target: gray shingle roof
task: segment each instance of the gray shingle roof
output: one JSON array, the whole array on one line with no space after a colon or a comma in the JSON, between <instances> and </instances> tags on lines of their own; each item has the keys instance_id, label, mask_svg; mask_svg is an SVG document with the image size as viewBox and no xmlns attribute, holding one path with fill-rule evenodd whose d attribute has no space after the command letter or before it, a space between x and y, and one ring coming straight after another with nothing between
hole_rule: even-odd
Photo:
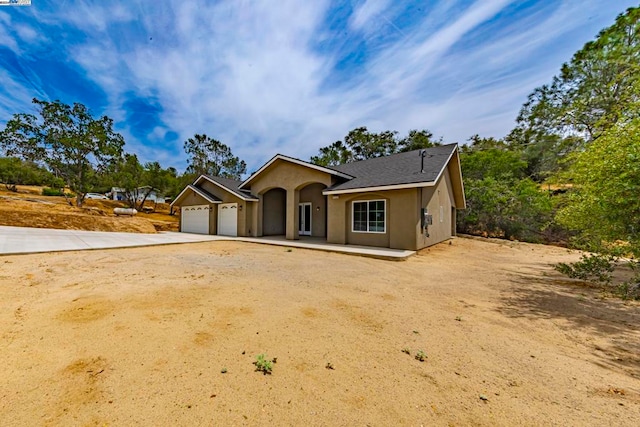
<instances>
[{"instance_id":1,"label":"gray shingle roof","mask_svg":"<svg viewBox=\"0 0 640 427\"><path fill-rule=\"evenodd\" d=\"M247 198L255 199L256 197L252 195L249 191L238 188L244 182L232 179L215 176L211 176L207 175L207 178L234 192Z\"/></svg>"},{"instance_id":2,"label":"gray shingle roof","mask_svg":"<svg viewBox=\"0 0 640 427\"><path fill-rule=\"evenodd\" d=\"M204 198L208 198L210 202L211 201L216 201L220 203L221 199L202 188L201 187L197 187L193 185L190 184L186 187L196 192L201 194L203 196L207 196Z\"/></svg>"},{"instance_id":3,"label":"gray shingle roof","mask_svg":"<svg viewBox=\"0 0 640 427\"><path fill-rule=\"evenodd\" d=\"M388 156L369 159L331 167L331 169L354 176L355 178L335 185L325 191L334 191L408 184L426 183L435 181L440 174L458 144L449 144L426 149L426 155L424 159L424 173L421 173L421 165L422 161L419 150L395 154Z\"/></svg>"}]
</instances>

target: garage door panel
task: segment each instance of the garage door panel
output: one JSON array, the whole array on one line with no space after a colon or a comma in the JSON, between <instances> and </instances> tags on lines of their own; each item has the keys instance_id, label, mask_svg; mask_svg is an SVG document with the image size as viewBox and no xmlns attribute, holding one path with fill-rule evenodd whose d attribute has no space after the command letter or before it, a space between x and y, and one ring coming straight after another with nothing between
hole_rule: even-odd
<instances>
[{"instance_id":1,"label":"garage door panel","mask_svg":"<svg viewBox=\"0 0 640 427\"><path fill-rule=\"evenodd\" d=\"M237 236L238 207L237 203L227 203L218 205L218 235L233 236Z\"/></svg>"},{"instance_id":2,"label":"garage door panel","mask_svg":"<svg viewBox=\"0 0 640 427\"><path fill-rule=\"evenodd\" d=\"M207 205L198 205L194 206L185 206L181 207L181 231L186 233L205 234L209 234L210 212L210 207Z\"/></svg>"}]
</instances>

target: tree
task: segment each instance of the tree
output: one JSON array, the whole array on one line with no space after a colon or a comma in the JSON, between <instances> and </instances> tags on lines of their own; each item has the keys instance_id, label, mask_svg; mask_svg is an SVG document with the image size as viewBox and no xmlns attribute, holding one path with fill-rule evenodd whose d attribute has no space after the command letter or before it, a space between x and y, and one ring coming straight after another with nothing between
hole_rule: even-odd
<instances>
[{"instance_id":1,"label":"tree","mask_svg":"<svg viewBox=\"0 0 640 427\"><path fill-rule=\"evenodd\" d=\"M339 140L328 146L320 148L318 156L311 156L310 162L322 166L334 166L347 163L352 161L353 153L345 146L341 140Z\"/></svg>"},{"instance_id":2,"label":"tree","mask_svg":"<svg viewBox=\"0 0 640 427\"><path fill-rule=\"evenodd\" d=\"M428 130L410 130L407 136L403 138L398 141L398 152L404 152L433 147L439 145L441 145L441 141L433 141L433 134Z\"/></svg>"},{"instance_id":3,"label":"tree","mask_svg":"<svg viewBox=\"0 0 640 427\"><path fill-rule=\"evenodd\" d=\"M352 157L354 161L367 159L377 157L386 156L397 152L397 148L398 144L396 139L397 131L385 131L378 133L369 132L366 127L361 127L351 130L345 138L345 144L352 153Z\"/></svg>"},{"instance_id":4,"label":"tree","mask_svg":"<svg viewBox=\"0 0 640 427\"><path fill-rule=\"evenodd\" d=\"M0 182L4 183L5 187L11 191L17 191L16 185L36 185L51 184L53 181L53 175L48 171L35 163L24 161L18 158L10 157L0 157Z\"/></svg>"},{"instance_id":5,"label":"tree","mask_svg":"<svg viewBox=\"0 0 640 427\"><path fill-rule=\"evenodd\" d=\"M549 196L540 190L537 184L528 178L515 180L497 179L489 175L480 179L464 178L465 191L467 203L467 209L462 211L458 214L458 227L460 231L472 234L484 234L495 237L513 238L526 241L535 242L542 241L548 237L544 232L553 219L553 205Z\"/></svg>"},{"instance_id":6,"label":"tree","mask_svg":"<svg viewBox=\"0 0 640 427\"><path fill-rule=\"evenodd\" d=\"M638 117L638 109L633 107L640 97L638 82L640 78L640 7L635 7L618 16L614 24L600 32L595 40L587 43L582 49L575 53L570 62L563 65L559 75L553 78L551 83L535 89L522 108L518 120L518 132L527 139L535 142L542 136L550 134L566 135L577 135L591 141L622 119Z\"/></svg>"},{"instance_id":7,"label":"tree","mask_svg":"<svg viewBox=\"0 0 640 427\"><path fill-rule=\"evenodd\" d=\"M441 141L432 141L433 135L429 130L410 130L406 137L398 140L397 131L383 131L379 133L370 132L366 127L359 127L350 131L345 137L343 142L339 140L328 146L320 148L317 156L312 156L310 161L321 166L333 166L350 162L389 155L394 153L410 151L440 145Z\"/></svg>"},{"instance_id":8,"label":"tree","mask_svg":"<svg viewBox=\"0 0 640 427\"><path fill-rule=\"evenodd\" d=\"M189 138L184 144L184 150L190 156L188 163L187 173L197 175L203 174L240 180L242 175L246 173L246 163L238 157L234 156L230 148L226 145L215 139L211 138L204 134L195 134L193 138Z\"/></svg>"},{"instance_id":9,"label":"tree","mask_svg":"<svg viewBox=\"0 0 640 427\"><path fill-rule=\"evenodd\" d=\"M620 124L609 129L599 138L591 143L584 152L574 154L575 162L565 177L573 183L573 189L569 192L566 204L558 213L558 221L577 233L575 243L580 247L601 252L610 252L613 247L622 248L636 257L640 256L640 118L636 118L628 123Z\"/></svg>"},{"instance_id":10,"label":"tree","mask_svg":"<svg viewBox=\"0 0 640 427\"><path fill-rule=\"evenodd\" d=\"M142 165L135 154L125 153L123 157L115 169L114 180L117 185L125 190L127 201L130 207L142 210L147 199L152 192L163 193L171 187L172 179L176 179L176 172L174 168L163 169L158 162L148 162Z\"/></svg>"},{"instance_id":11,"label":"tree","mask_svg":"<svg viewBox=\"0 0 640 427\"><path fill-rule=\"evenodd\" d=\"M521 152L509 145L506 141L493 138L483 138L476 135L470 138L471 144L462 147L460 157L467 204L467 209L458 214L458 229L462 232L508 238L534 242L554 240L558 238L558 231L553 222L553 217L555 210L554 203L547 192L541 190L538 184L527 176L527 164Z\"/></svg>"},{"instance_id":12,"label":"tree","mask_svg":"<svg viewBox=\"0 0 640 427\"><path fill-rule=\"evenodd\" d=\"M59 101L49 102L33 98L33 103L37 106L40 118L30 114L15 114L7 123L5 128L0 134L0 142L8 155L20 157L28 161L42 161L57 176L63 178L69 188L77 194L76 204L81 207L86 193L91 191L96 175L103 172L121 156L124 140L121 135L113 131L113 120L106 116L94 119L87 107L79 103L70 106Z\"/></svg>"}]
</instances>

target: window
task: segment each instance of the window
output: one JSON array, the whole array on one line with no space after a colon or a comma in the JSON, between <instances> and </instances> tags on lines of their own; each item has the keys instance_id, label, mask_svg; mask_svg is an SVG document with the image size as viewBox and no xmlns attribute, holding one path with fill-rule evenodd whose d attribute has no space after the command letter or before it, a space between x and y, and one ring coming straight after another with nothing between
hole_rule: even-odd
<instances>
[{"instance_id":1,"label":"window","mask_svg":"<svg viewBox=\"0 0 640 427\"><path fill-rule=\"evenodd\" d=\"M386 204L385 200L374 200L372 201L363 201L353 202L353 222L352 231L358 232L385 233L385 217Z\"/></svg>"}]
</instances>

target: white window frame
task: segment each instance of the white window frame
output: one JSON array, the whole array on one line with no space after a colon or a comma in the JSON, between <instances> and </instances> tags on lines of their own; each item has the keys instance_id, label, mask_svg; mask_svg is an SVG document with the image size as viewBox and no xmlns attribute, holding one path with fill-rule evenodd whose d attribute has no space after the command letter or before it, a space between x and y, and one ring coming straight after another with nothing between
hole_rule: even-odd
<instances>
[{"instance_id":1,"label":"white window frame","mask_svg":"<svg viewBox=\"0 0 640 427\"><path fill-rule=\"evenodd\" d=\"M387 214L387 206L386 199L372 199L370 200L356 200L352 201L351 218L351 231L354 233L381 234L386 234ZM384 214L383 231L369 231L369 202L383 202L384 210ZM366 215L367 219L366 223L367 225L367 230L354 230L355 220L355 203L366 203L367 209Z\"/></svg>"}]
</instances>

